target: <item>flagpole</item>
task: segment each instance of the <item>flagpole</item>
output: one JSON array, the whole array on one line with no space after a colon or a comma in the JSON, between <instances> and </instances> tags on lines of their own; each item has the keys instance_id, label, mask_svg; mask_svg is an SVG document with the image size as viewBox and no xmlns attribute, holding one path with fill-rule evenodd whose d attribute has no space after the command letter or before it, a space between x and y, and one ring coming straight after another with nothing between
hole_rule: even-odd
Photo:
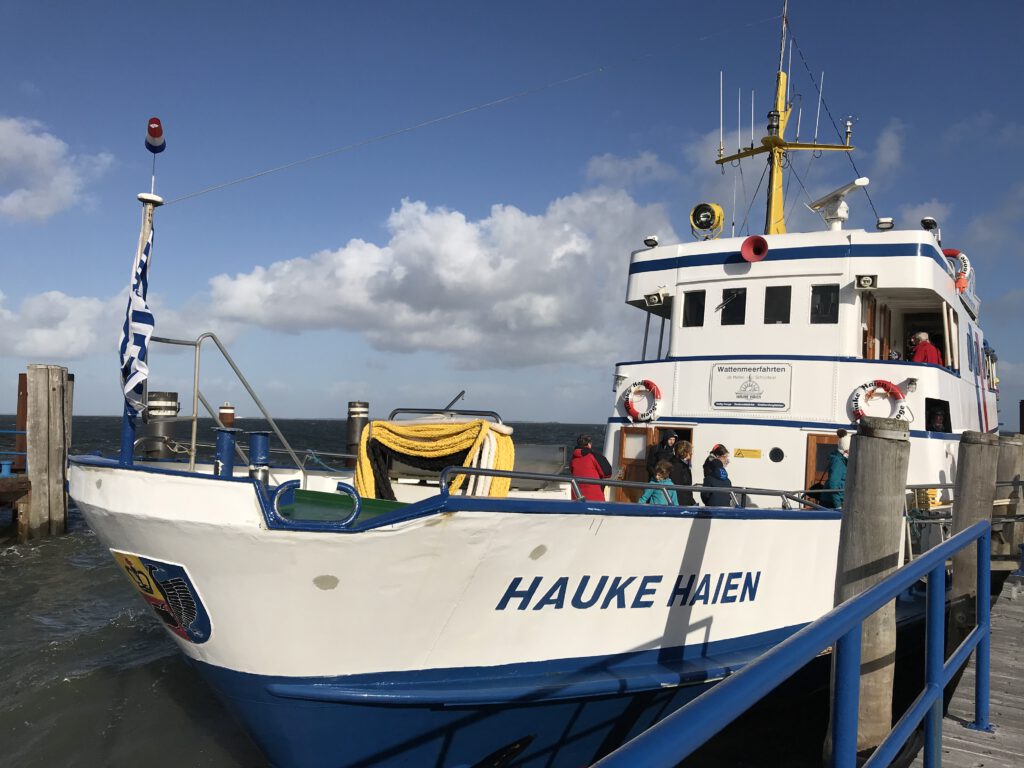
<instances>
[{"instance_id":1,"label":"flagpole","mask_svg":"<svg viewBox=\"0 0 1024 768\"><path fill-rule=\"evenodd\" d=\"M163 199L153 194L141 193L137 196L143 206L143 213L139 239L133 267L124 332L126 343L131 344L133 339L132 324L132 305L133 293L137 288L137 282L144 254L151 241L155 208L163 204ZM137 415L142 412L142 408L137 412L126 396L124 402L122 423L120 453L120 465L132 466L136 435ZM143 392L143 406L145 402L145 386ZM148 256L152 255L151 250Z\"/></svg>"},{"instance_id":2,"label":"flagpole","mask_svg":"<svg viewBox=\"0 0 1024 768\"><path fill-rule=\"evenodd\" d=\"M162 124L159 118L153 116L148 120L145 147L153 156L151 171L151 185L149 193L141 193L137 196L143 206L142 224L131 276L128 300L120 345L121 379L124 402L119 463L126 467L133 464L137 415L145 413L148 389L148 345L153 329L154 319L147 303L148 275L152 256L154 209L164 203L163 199L155 194L155 175L156 155L166 148Z\"/></svg>"}]
</instances>

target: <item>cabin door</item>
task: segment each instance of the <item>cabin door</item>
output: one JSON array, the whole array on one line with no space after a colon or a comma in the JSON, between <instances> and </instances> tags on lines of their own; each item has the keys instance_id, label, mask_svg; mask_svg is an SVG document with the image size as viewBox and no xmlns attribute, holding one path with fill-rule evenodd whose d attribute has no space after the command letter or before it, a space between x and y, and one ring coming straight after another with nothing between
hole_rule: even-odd
<instances>
[{"instance_id":1,"label":"cabin door","mask_svg":"<svg viewBox=\"0 0 1024 768\"><path fill-rule=\"evenodd\" d=\"M619 465L621 469L621 480L646 482L650 480L646 466L646 459L649 449L659 443L665 433L671 431L676 433L679 440L692 440L692 430L678 427L647 427L625 426L619 430ZM614 488L613 500L621 502L636 502L642 493L642 489Z\"/></svg>"},{"instance_id":2,"label":"cabin door","mask_svg":"<svg viewBox=\"0 0 1024 768\"><path fill-rule=\"evenodd\" d=\"M838 437L835 433L823 435L819 434L812 434L807 436L807 450L804 489L810 489L813 484L825 482L828 465L828 459L838 442Z\"/></svg>"}]
</instances>

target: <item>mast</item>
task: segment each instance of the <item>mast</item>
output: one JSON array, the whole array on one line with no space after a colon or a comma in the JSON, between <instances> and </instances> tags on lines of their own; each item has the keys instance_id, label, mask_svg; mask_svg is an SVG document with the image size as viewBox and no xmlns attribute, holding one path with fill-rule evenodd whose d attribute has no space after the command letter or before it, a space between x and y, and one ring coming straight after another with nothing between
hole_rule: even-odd
<instances>
[{"instance_id":1,"label":"mast","mask_svg":"<svg viewBox=\"0 0 1024 768\"><path fill-rule=\"evenodd\" d=\"M769 180L767 191L765 234L785 234L783 179L782 167L784 151L780 143L773 143L769 148ZM788 0L784 0L782 17L779 65L777 73L775 98L772 110L768 113L768 138L783 141L786 124L789 118L791 107L786 101L787 87L787 76L783 68L786 42Z\"/></svg>"},{"instance_id":2,"label":"mast","mask_svg":"<svg viewBox=\"0 0 1024 768\"><path fill-rule=\"evenodd\" d=\"M852 151L853 147L849 145L849 136L845 145L835 145L811 143L789 142L785 141L785 130L791 114L792 105L787 99L787 75L784 69L786 40L788 29L788 0L784 0L779 61L776 79L776 90L772 109L768 114L767 135L762 138L760 147L753 147L716 160L717 165L761 154L768 154L769 174L764 234L769 235L786 233L783 176L783 166L785 154L792 150Z\"/></svg>"}]
</instances>

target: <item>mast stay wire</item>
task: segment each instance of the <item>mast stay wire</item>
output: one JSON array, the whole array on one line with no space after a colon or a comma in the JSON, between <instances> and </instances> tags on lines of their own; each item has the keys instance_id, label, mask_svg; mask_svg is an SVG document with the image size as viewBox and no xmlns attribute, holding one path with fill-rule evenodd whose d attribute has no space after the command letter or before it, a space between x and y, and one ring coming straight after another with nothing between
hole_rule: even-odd
<instances>
[{"instance_id":1,"label":"mast stay wire","mask_svg":"<svg viewBox=\"0 0 1024 768\"><path fill-rule=\"evenodd\" d=\"M662 54L665 51L652 51L611 64L601 65L573 75L526 89L446 114L428 119L406 127L390 131L257 172L232 180L200 189L172 199L165 203L164 207L295 167L366 146L470 114L514 101L548 90L576 82ZM693 42L702 42L727 33L731 30L722 30L696 37ZM748 23L742 26L747 28L777 20L781 15L776 15Z\"/></svg>"},{"instance_id":2,"label":"mast stay wire","mask_svg":"<svg viewBox=\"0 0 1024 768\"><path fill-rule=\"evenodd\" d=\"M790 38L818 94L822 104L835 130L840 143L844 143L845 139L825 101L821 92L819 85L809 67L808 63L796 38L791 29L790 32ZM862 188L877 220L878 213L867 187ZM852 156L852 152L845 152L858 178L862 176Z\"/></svg>"}]
</instances>

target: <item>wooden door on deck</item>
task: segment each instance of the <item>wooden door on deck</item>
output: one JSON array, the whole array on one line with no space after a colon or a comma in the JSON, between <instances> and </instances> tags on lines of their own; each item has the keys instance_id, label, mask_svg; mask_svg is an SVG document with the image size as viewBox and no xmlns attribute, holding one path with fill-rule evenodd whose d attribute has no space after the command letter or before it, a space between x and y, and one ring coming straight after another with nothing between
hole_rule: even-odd
<instances>
[{"instance_id":1,"label":"wooden door on deck","mask_svg":"<svg viewBox=\"0 0 1024 768\"><path fill-rule=\"evenodd\" d=\"M618 457L622 480L641 482L646 482L650 480L646 466L646 458L649 449L660 442L665 432L675 432L678 440L688 440L692 442L692 429L677 427L650 427L624 426L619 433ZM614 488L613 500L621 502L636 502L643 493L642 489Z\"/></svg>"},{"instance_id":2,"label":"wooden door on deck","mask_svg":"<svg viewBox=\"0 0 1024 768\"><path fill-rule=\"evenodd\" d=\"M819 434L808 435L807 442L806 467L804 485L804 489L809 489L816 483L824 483L826 477L828 465L828 458L838 443L838 437L835 433L823 435Z\"/></svg>"}]
</instances>

